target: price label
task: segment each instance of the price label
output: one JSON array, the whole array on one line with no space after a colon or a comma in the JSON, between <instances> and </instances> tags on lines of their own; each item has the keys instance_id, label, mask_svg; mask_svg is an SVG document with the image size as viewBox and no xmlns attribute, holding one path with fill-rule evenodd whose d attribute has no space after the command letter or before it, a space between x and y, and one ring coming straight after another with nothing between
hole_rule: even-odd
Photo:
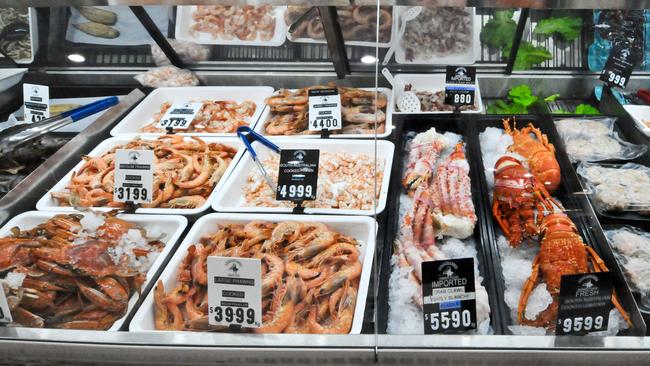
<instances>
[{"instance_id":1,"label":"price label","mask_svg":"<svg viewBox=\"0 0 650 366\"><path fill-rule=\"evenodd\" d=\"M151 203L153 192L154 154L152 150L129 150L121 149L116 151L115 156L114 191L114 201L119 202L147 203Z\"/></svg>"},{"instance_id":2,"label":"price label","mask_svg":"<svg viewBox=\"0 0 650 366\"><path fill-rule=\"evenodd\" d=\"M276 200L289 201L298 201L315 200L317 191L319 156L319 150L285 150L281 150Z\"/></svg>"},{"instance_id":3,"label":"price label","mask_svg":"<svg viewBox=\"0 0 650 366\"><path fill-rule=\"evenodd\" d=\"M261 260L254 258L244 258L209 256L207 260L208 274L208 299L209 325L229 326L233 325L245 328L259 328L261 324L262 313L261 268Z\"/></svg>"},{"instance_id":4,"label":"price label","mask_svg":"<svg viewBox=\"0 0 650 366\"><path fill-rule=\"evenodd\" d=\"M23 84L24 108L24 120L32 123L37 122L50 117L49 102L49 88L48 86L32 84Z\"/></svg>"},{"instance_id":5,"label":"price label","mask_svg":"<svg viewBox=\"0 0 650 366\"><path fill-rule=\"evenodd\" d=\"M476 67L452 66L447 66L446 71L445 100L445 104L457 106L469 105L473 105L475 100L474 101L476 86Z\"/></svg>"},{"instance_id":6,"label":"price label","mask_svg":"<svg viewBox=\"0 0 650 366\"><path fill-rule=\"evenodd\" d=\"M612 305L612 300L614 276L611 272L600 272L587 274L565 275L561 277L558 314L556 326L556 335L583 335L591 332L607 330L609 315Z\"/></svg>"},{"instance_id":7,"label":"price label","mask_svg":"<svg viewBox=\"0 0 650 366\"><path fill-rule=\"evenodd\" d=\"M200 111L203 105L202 103L173 103L160 120L156 126L156 128L163 129L170 127L176 129L187 129Z\"/></svg>"},{"instance_id":8,"label":"price label","mask_svg":"<svg viewBox=\"0 0 650 366\"><path fill-rule=\"evenodd\" d=\"M622 44L614 47L611 51L608 59L600 75L600 80L603 81L612 87L625 88L628 82L637 61L636 53L635 53L630 44Z\"/></svg>"},{"instance_id":9,"label":"price label","mask_svg":"<svg viewBox=\"0 0 650 366\"><path fill-rule=\"evenodd\" d=\"M342 128L341 105L340 96L337 89L333 88L334 89L315 89L309 90L309 97L308 101L309 105L309 131L320 131L325 129L330 130L337 130Z\"/></svg>"},{"instance_id":10,"label":"price label","mask_svg":"<svg viewBox=\"0 0 650 366\"><path fill-rule=\"evenodd\" d=\"M3 323L10 323L13 321L6 297L6 296L3 289L3 286L0 282L0 324Z\"/></svg>"},{"instance_id":11,"label":"price label","mask_svg":"<svg viewBox=\"0 0 650 366\"><path fill-rule=\"evenodd\" d=\"M457 333L476 328L476 302L474 268L474 258L461 258L459 259L422 262L424 330L425 334Z\"/></svg>"}]
</instances>

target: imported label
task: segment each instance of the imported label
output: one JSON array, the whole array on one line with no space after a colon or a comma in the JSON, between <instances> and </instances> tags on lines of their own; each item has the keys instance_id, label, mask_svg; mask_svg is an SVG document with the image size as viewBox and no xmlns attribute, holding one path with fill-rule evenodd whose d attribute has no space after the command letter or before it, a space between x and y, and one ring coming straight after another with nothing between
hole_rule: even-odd
<instances>
[{"instance_id":1,"label":"imported label","mask_svg":"<svg viewBox=\"0 0 650 366\"><path fill-rule=\"evenodd\" d=\"M612 87L616 87L625 88L627 83L636 64L637 60L636 54L629 44L621 44L614 47L611 51L608 59L600 75L600 80L603 81Z\"/></svg>"},{"instance_id":2,"label":"imported label","mask_svg":"<svg viewBox=\"0 0 650 366\"><path fill-rule=\"evenodd\" d=\"M114 191L114 201L118 202L147 203L151 203L153 192L154 154L152 150L127 150L121 149L116 151L115 156Z\"/></svg>"},{"instance_id":3,"label":"imported label","mask_svg":"<svg viewBox=\"0 0 650 366\"><path fill-rule=\"evenodd\" d=\"M261 260L254 258L245 258L209 256L207 260L208 280L208 317L210 325L231 326L231 325L244 328L259 328L261 324L262 313L261 266Z\"/></svg>"},{"instance_id":4,"label":"imported label","mask_svg":"<svg viewBox=\"0 0 650 366\"><path fill-rule=\"evenodd\" d=\"M315 89L309 90L309 131L334 130L342 129L341 104L340 96L337 89L333 88L334 89Z\"/></svg>"},{"instance_id":5,"label":"imported label","mask_svg":"<svg viewBox=\"0 0 650 366\"><path fill-rule=\"evenodd\" d=\"M476 67L454 66L447 66L446 71L445 100L445 104L457 106L468 105L473 105L474 101L476 86Z\"/></svg>"},{"instance_id":6,"label":"imported label","mask_svg":"<svg viewBox=\"0 0 650 366\"><path fill-rule=\"evenodd\" d=\"M0 323L10 323L13 321L6 297L6 296L4 292L2 284L0 284Z\"/></svg>"},{"instance_id":7,"label":"imported label","mask_svg":"<svg viewBox=\"0 0 650 366\"><path fill-rule=\"evenodd\" d=\"M160 120L156 126L156 128L163 129L169 128L178 129L187 129L200 111L203 105L202 103L173 103Z\"/></svg>"},{"instance_id":8,"label":"imported label","mask_svg":"<svg viewBox=\"0 0 650 366\"><path fill-rule=\"evenodd\" d=\"M582 335L592 332L607 330L609 315L612 305L612 300L614 277L611 272L599 272L597 273L566 275L562 276L560 285L559 304L556 331L556 335Z\"/></svg>"},{"instance_id":9,"label":"imported label","mask_svg":"<svg viewBox=\"0 0 650 366\"><path fill-rule=\"evenodd\" d=\"M50 117L49 96L49 88L48 86L32 84L23 84L24 106L24 121L34 123Z\"/></svg>"},{"instance_id":10,"label":"imported label","mask_svg":"<svg viewBox=\"0 0 650 366\"><path fill-rule=\"evenodd\" d=\"M457 259L423 262L422 267L423 314L425 334L453 333L463 332L472 329L476 329L476 301L474 271L474 258L461 258Z\"/></svg>"},{"instance_id":11,"label":"imported label","mask_svg":"<svg viewBox=\"0 0 650 366\"><path fill-rule=\"evenodd\" d=\"M317 191L319 160L319 150L288 150L282 149L280 155L280 159L278 181L276 196L276 200L283 201L296 201L315 200Z\"/></svg>"}]
</instances>

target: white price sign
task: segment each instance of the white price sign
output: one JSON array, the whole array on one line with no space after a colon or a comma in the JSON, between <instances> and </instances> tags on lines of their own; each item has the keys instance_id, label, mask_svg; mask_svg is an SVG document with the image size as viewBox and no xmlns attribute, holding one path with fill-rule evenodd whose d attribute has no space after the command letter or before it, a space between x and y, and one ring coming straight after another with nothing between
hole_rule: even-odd
<instances>
[{"instance_id":1,"label":"white price sign","mask_svg":"<svg viewBox=\"0 0 650 366\"><path fill-rule=\"evenodd\" d=\"M32 84L23 84L24 108L24 121L34 123L50 117L49 94L49 88L48 86Z\"/></svg>"},{"instance_id":2,"label":"white price sign","mask_svg":"<svg viewBox=\"0 0 650 366\"><path fill-rule=\"evenodd\" d=\"M13 321L11 315L7 300L4 292L2 284L0 282L0 323L10 323Z\"/></svg>"},{"instance_id":3,"label":"white price sign","mask_svg":"<svg viewBox=\"0 0 650 366\"><path fill-rule=\"evenodd\" d=\"M262 317L261 264L261 259L209 256L207 260L208 274L208 317L210 325L228 326L232 325L244 328L259 328L262 323Z\"/></svg>"},{"instance_id":4,"label":"white price sign","mask_svg":"<svg viewBox=\"0 0 650 366\"><path fill-rule=\"evenodd\" d=\"M115 156L114 191L114 201L119 202L146 203L151 203L153 194L154 154L152 150L127 150L121 149L116 151Z\"/></svg>"},{"instance_id":5,"label":"white price sign","mask_svg":"<svg viewBox=\"0 0 650 366\"><path fill-rule=\"evenodd\" d=\"M178 129L187 129L200 111L203 105L202 103L173 103L171 106L163 116L156 126L156 128L163 129L169 128Z\"/></svg>"},{"instance_id":6,"label":"white price sign","mask_svg":"<svg viewBox=\"0 0 650 366\"><path fill-rule=\"evenodd\" d=\"M342 129L341 105L340 96L337 89L314 89L309 91L309 131L334 130Z\"/></svg>"}]
</instances>

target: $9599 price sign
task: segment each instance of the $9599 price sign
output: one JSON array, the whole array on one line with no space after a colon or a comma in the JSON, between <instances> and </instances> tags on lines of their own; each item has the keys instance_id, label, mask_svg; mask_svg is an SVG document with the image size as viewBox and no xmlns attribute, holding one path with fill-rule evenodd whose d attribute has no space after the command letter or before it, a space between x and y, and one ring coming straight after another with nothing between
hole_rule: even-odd
<instances>
[{"instance_id":1,"label":"$9599 price sign","mask_svg":"<svg viewBox=\"0 0 650 366\"><path fill-rule=\"evenodd\" d=\"M200 111L203 105L202 103L173 103L160 120L156 126L156 128L163 129L169 128L178 129L187 129Z\"/></svg>"},{"instance_id":2,"label":"$9599 price sign","mask_svg":"<svg viewBox=\"0 0 650 366\"><path fill-rule=\"evenodd\" d=\"M208 275L208 299L209 325L232 326L246 328L259 328L261 324L261 300L262 296L261 285L261 259L211 256L207 259Z\"/></svg>"},{"instance_id":3,"label":"$9599 price sign","mask_svg":"<svg viewBox=\"0 0 650 366\"><path fill-rule=\"evenodd\" d=\"M308 92L309 97L308 101L309 107L309 131L334 130L342 129L341 106L340 96L337 89L333 88L334 89L313 89Z\"/></svg>"},{"instance_id":4,"label":"$9599 price sign","mask_svg":"<svg viewBox=\"0 0 650 366\"><path fill-rule=\"evenodd\" d=\"M154 154L152 150L117 150L115 156L114 191L114 201L119 202L148 203L152 202L153 188L154 158Z\"/></svg>"},{"instance_id":5,"label":"$9599 price sign","mask_svg":"<svg viewBox=\"0 0 650 366\"><path fill-rule=\"evenodd\" d=\"M276 196L276 200L283 201L303 201L316 199L318 176L319 154L319 150L286 150L282 149L280 153L280 159L278 181Z\"/></svg>"},{"instance_id":6,"label":"$9599 price sign","mask_svg":"<svg viewBox=\"0 0 650 366\"><path fill-rule=\"evenodd\" d=\"M607 330L609 315L612 305L614 275L610 272L600 272L587 274L565 275L561 278L559 301L558 316L556 326L556 335L583 335L590 332Z\"/></svg>"},{"instance_id":7,"label":"$9599 price sign","mask_svg":"<svg viewBox=\"0 0 650 366\"><path fill-rule=\"evenodd\" d=\"M422 263L424 330L425 334L456 333L476 328L476 310L474 268L473 258L462 258L458 259L435 261Z\"/></svg>"}]
</instances>

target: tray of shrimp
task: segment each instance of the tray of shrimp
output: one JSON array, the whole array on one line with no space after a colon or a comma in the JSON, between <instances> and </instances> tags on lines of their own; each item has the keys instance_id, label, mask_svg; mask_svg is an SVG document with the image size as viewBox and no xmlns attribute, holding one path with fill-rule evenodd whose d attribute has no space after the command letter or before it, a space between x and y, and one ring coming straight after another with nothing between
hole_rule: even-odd
<instances>
[{"instance_id":1,"label":"tray of shrimp","mask_svg":"<svg viewBox=\"0 0 650 366\"><path fill-rule=\"evenodd\" d=\"M113 201L114 173L114 152L119 149L154 150L156 161L154 170L153 195L151 203L139 205L136 209L136 213L196 215L208 209L212 200L218 196L226 179L230 174L241 153L239 139L224 137L186 137L178 135L165 135L158 137L116 137L107 139L101 143L87 155L67 174L62 178L37 202L36 207L39 211L51 211L68 212L75 211L75 207L91 207L98 210L109 211L116 208L123 208L126 204Z\"/></svg>"},{"instance_id":2,"label":"tray of shrimp","mask_svg":"<svg viewBox=\"0 0 650 366\"><path fill-rule=\"evenodd\" d=\"M207 275L207 256L217 256L259 258L262 263L262 327L251 330L256 333L339 333L359 334L362 327L375 247L376 222L372 218L310 215L273 215L213 213L202 217L194 224L162 273L154 289L146 297L130 323L129 331L157 331L187 330L200 331L217 330L228 331L223 327L213 327L208 324ZM190 291L178 291L188 286Z\"/></svg>"},{"instance_id":3,"label":"tray of shrimp","mask_svg":"<svg viewBox=\"0 0 650 366\"><path fill-rule=\"evenodd\" d=\"M316 201L303 201L304 212L314 214L373 215L376 200L376 213L380 213L385 209L394 150L394 145L388 141L376 141L377 151L376 159L377 167L375 172L375 141L370 140L300 139L282 139L270 138L281 149L316 149L320 150ZM218 212L291 213L296 204L289 201L277 201L274 189L270 187L251 157L250 153L244 153L213 203L212 208ZM255 148L260 161L273 183L277 186L279 155L267 148ZM375 192L375 179L377 187Z\"/></svg>"},{"instance_id":4,"label":"tray of shrimp","mask_svg":"<svg viewBox=\"0 0 650 366\"><path fill-rule=\"evenodd\" d=\"M273 94L273 88L266 86L203 86L199 87L180 87L155 89L111 130L111 136L137 136L162 135L167 132L165 128L156 128L158 123L173 104L178 103L202 103L201 109L187 129L175 129L175 133L183 135L210 136L219 137L236 136L236 129L241 126L247 126L254 128L260 117L265 118L269 112L265 105L265 99Z\"/></svg>"},{"instance_id":5,"label":"tray of shrimp","mask_svg":"<svg viewBox=\"0 0 650 366\"><path fill-rule=\"evenodd\" d=\"M195 6L178 6L176 12L176 20L175 35L178 40L209 45L235 45L258 46L280 46L286 42L286 26L283 20L286 6L273 6L265 4L257 6L248 5L244 6L203 5Z\"/></svg>"},{"instance_id":6,"label":"tray of shrimp","mask_svg":"<svg viewBox=\"0 0 650 366\"><path fill-rule=\"evenodd\" d=\"M255 131L263 135L280 137L320 138L319 131L310 131L308 127L309 114L308 93L310 89L338 88L341 101L342 130L331 130L331 138L381 138L385 138L391 134L393 127L392 121L393 107L389 102L392 94L391 90L387 88L356 88L337 86L333 83L318 85L297 89L282 89L278 90L265 100L268 111L256 124Z\"/></svg>"},{"instance_id":7,"label":"tray of shrimp","mask_svg":"<svg viewBox=\"0 0 650 366\"><path fill-rule=\"evenodd\" d=\"M183 216L171 215L160 216L106 213L92 211L68 213L29 211L14 217L0 229L0 289L4 288L13 321L9 326L69 329L104 330L119 331L128 321L137 305L142 299L138 294L145 294L157 276L162 264L170 253L188 223Z\"/></svg>"}]
</instances>

